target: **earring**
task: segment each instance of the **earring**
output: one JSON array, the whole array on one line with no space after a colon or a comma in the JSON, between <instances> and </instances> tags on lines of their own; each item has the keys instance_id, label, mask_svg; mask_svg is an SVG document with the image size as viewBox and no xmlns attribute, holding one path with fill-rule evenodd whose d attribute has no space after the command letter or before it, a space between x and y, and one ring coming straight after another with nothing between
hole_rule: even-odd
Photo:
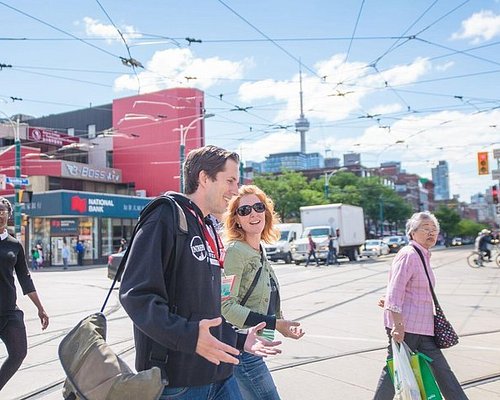
<instances>
[{"instance_id":1,"label":"earring","mask_svg":"<svg viewBox=\"0 0 500 400\"><path fill-rule=\"evenodd\" d=\"M238 223L236 223L236 227L239 229L241 229L241 225Z\"/></svg>"}]
</instances>

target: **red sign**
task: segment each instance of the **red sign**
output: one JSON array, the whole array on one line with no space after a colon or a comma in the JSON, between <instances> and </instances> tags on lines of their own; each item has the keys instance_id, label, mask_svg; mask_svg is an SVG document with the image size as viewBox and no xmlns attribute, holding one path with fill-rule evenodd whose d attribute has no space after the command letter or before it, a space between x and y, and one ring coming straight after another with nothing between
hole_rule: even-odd
<instances>
[{"instance_id":1,"label":"red sign","mask_svg":"<svg viewBox=\"0 0 500 400\"><path fill-rule=\"evenodd\" d=\"M31 128L31 126L28 130L28 140L37 142L61 147L73 143L77 143L81 141L79 137L70 136L53 130L40 128Z\"/></svg>"},{"instance_id":2,"label":"red sign","mask_svg":"<svg viewBox=\"0 0 500 400\"><path fill-rule=\"evenodd\" d=\"M76 211L81 213L85 213L87 210L87 202L85 198L81 198L78 196L73 196L71 199L71 210Z\"/></svg>"}]
</instances>

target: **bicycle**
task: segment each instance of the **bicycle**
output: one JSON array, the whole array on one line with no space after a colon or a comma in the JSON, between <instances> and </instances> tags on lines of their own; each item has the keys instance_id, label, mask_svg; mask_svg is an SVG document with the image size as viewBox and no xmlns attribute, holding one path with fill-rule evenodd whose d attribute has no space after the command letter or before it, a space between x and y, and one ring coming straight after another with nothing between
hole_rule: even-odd
<instances>
[{"instance_id":1,"label":"bicycle","mask_svg":"<svg viewBox=\"0 0 500 400\"><path fill-rule=\"evenodd\" d=\"M469 266L473 268L484 267L485 262L484 258L485 252L473 251L467 258L467 262ZM492 256L491 262L495 262L498 267L500 268L500 253L497 253L496 256Z\"/></svg>"},{"instance_id":2,"label":"bicycle","mask_svg":"<svg viewBox=\"0 0 500 400\"><path fill-rule=\"evenodd\" d=\"M483 258L484 252L474 251L467 257L467 262L470 267L473 268L483 267L484 260Z\"/></svg>"}]
</instances>

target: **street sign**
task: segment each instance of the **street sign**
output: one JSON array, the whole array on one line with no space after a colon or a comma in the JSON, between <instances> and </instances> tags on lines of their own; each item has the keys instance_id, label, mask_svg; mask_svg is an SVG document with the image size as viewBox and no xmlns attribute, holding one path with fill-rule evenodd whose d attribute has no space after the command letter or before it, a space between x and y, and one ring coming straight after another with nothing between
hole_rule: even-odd
<instances>
[{"instance_id":1,"label":"street sign","mask_svg":"<svg viewBox=\"0 0 500 400\"><path fill-rule=\"evenodd\" d=\"M492 179L495 180L500 180L500 169L498 169L490 171L492 172Z\"/></svg>"},{"instance_id":2,"label":"street sign","mask_svg":"<svg viewBox=\"0 0 500 400\"><path fill-rule=\"evenodd\" d=\"M493 156L495 159L499 159L500 157L500 148L498 149L494 149L493 152Z\"/></svg>"},{"instance_id":3,"label":"street sign","mask_svg":"<svg viewBox=\"0 0 500 400\"><path fill-rule=\"evenodd\" d=\"M27 178L8 177L7 177L5 178L5 182L14 185L29 185L29 179Z\"/></svg>"}]
</instances>

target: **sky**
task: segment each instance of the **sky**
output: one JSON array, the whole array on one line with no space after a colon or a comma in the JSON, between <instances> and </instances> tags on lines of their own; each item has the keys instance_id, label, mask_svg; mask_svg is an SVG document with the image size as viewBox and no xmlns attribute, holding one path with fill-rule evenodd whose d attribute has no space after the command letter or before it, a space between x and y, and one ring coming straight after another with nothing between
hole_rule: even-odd
<instances>
[{"instance_id":1,"label":"sky","mask_svg":"<svg viewBox=\"0 0 500 400\"><path fill-rule=\"evenodd\" d=\"M450 194L459 194L462 202L496 184L491 175L477 176L477 151L489 152L490 169L499 169L492 153L500 144L500 0L382 0L253 0L208 0L191 2L164 0L82 0L78 1L48 0L0 0L0 115L28 114L36 117L110 103L115 98L176 87L195 87L204 91L206 112L215 116L206 119L206 142L240 152L244 161L263 161L268 153L300 151L300 139L293 126L300 114L299 71L302 75L303 111L311 126L306 138L306 151L340 158L348 152L360 153L363 166L373 167L387 161L399 161L406 172L431 179L431 170L441 159L449 162Z\"/></svg>"}]
</instances>

